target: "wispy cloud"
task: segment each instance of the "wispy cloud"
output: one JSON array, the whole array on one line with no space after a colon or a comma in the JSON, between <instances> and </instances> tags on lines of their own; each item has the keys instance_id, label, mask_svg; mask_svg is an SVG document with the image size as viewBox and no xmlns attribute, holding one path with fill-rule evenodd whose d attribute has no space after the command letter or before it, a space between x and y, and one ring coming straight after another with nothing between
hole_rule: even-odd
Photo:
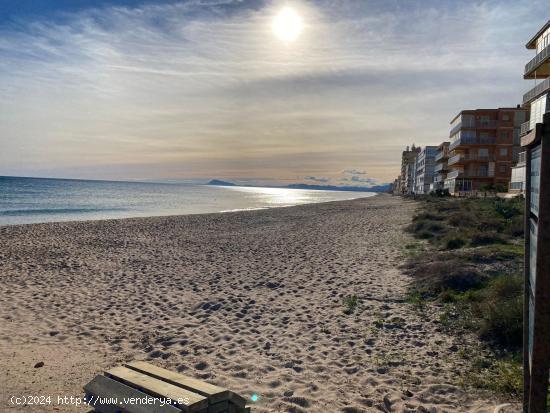
<instances>
[{"instance_id":1,"label":"wispy cloud","mask_svg":"<svg viewBox=\"0 0 550 413\"><path fill-rule=\"evenodd\" d=\"M515 105L528 85L521 78L522 66L531 56L522 46L548 16L546 0L498 1L375 1L353 0L289 1L303 15L306 25L302 38L288 46L271 35L270 20L283 3L278 1L194 0L178 3L144 5L137 8L105 7L58 15L56 19L24 20L0 28L0 174L33 174L111 178L269 177L282 181L312 177L335 177L352 166L369 172L368 178L359 172L341 178L358 184L363 179L389 180L396 172L401 147L408 144L437 144L447 136L449 119L462 108Z\"/></svg>"}]
</instances>

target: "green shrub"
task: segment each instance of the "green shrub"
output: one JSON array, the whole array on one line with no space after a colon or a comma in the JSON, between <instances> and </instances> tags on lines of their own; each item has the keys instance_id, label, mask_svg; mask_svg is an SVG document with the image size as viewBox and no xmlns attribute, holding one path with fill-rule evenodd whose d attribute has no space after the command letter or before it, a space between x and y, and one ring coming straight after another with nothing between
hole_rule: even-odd
<instances>
[{"instance_id":1,"label":"green shrub","mask_svg":"<svg viewBox=\"0 0 550 413\"><path fill-rule=\"evenodd\" d=\"M465 227L473 225L476 221L476 218L474 214L468 211L458 211L451 214L448 219L448 222L452 225L456 227Z\"/></svg>"},{"instance_id":2,"label":"green shrub","mask_svg":"<svg viewBox=\"0 0 550 413\"><path fill-rule=\"evenodd\" d=\"M473 246L481 246L495 244L505 244L506 240L499 234L495 232L477 232L472 235L470 243Z\"/></svg>"},{"instance_id":3,"label":"green shrub","mask_svg":"<svg viewBox=\"0 0 550 413\"><path fill-rule=\"evenodd\" d=\"M430 212L423 212L413 217L413 222L420 221L430 220L433 221L441 221L445 219L445 217L439 214L435 214Z\"/></svg>"},{"instance_id":4,"label":"green shrub","mask_svg":"<svg viewBox=\"0 0 550 413\"><path fill-rule=\"evenodd\" d=\"M476 305L482 317L479 332L482 337L493 341L503 346L519 348L522 344L523 336L523 277L518 275L503 275L492 280L483 292L483 301Z\"/></svg>"},{"instance_id":5,"label":"green shrub","mask_svg":"<svg viewBox=\"0 0 550 413\"><path fill-rule=\"evenodd\" d=\"M344 311L343 309L344 314L348 315L352 314L355 310L358 304L358 297L355 295L351 295L353 296L348 296L343 299L343 301Z\"/></svg>"},{"instance_id":6,"label":"green shrub","mask_svg":"<svg viewBox=\"0 0 550 413\"><path fill-rule=\"evenodd\" d=\"M505 233L512 237L523 237L524 235L524 220L522 215L518 216L516 216L510 219L510 221L505 231Z\"/></svg>"},{"instance_id":7,"label":"green shrub","mask_svg":"<svg viewBox=\"0 0 550 413\"><path fill-rule=\"evenodd\" d=\"M463 292L480 286L487 280L487 276L481 273L474 267L457 259L449 259L444 261L424 262L418 263L410 268L410 274L415 278L414 282L418 291L424 292L434 296L446 290L451 290Z\"/></svg>"},{"instance_id":8,"label":"green shrub","mask_svg":"<svg viewBox=\"0 0 550 413\"><path fill-rule=\"evenodd\" d=\"M433 233L428 230L421 230L415 234L416 238L421 239L426 239L424 240L430 239L434 237L434 233Z\"/></svg>"},{"instance_id":9,"label":"green shrub","mask_svg":"<svg viewBox=\"0 0 550 413\"><path fill-rule=\"evenodd\" d=\"M502 393L515 397L521 395L523 390L523 376L522 365L519 360L511 359L492 360L482 359L478 357L473 363L471 370L465 376L464 380L466 384L476 387Z\"/></svg>"},{"instance_id":10,"label":"green shrub","mask_svg":"<svg viewBox=\"0 0 550 413\"><path fill-rule=\"evenodd\" d=\"M467 243L464 239L460 237L454 236L454 237L447 238L445 242L444 247L446 250L452 250L457 249L462 247Z\"/></svg>"}]
</instances>

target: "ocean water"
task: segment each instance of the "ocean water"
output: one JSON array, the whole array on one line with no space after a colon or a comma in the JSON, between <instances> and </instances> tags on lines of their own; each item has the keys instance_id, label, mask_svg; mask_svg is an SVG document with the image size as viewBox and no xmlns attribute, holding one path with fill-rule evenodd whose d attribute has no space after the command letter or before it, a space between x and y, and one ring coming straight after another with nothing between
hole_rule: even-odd
<instances>
[{"instance_id":1,"label":"ocean water","mask_svg":"<svg viewBox=\"0 0 550 413\"><path fill-rule=\"evenodd\" d=\"M362 192L328 191L253 187L229 187L197 185L77 180L30 178L8 177L0 177L0 225L7 225L78 220L89 220L153 216L178 215L260 209L341 200L346 200L376 195L374 193Z\"/></svg>"}]
</instances>

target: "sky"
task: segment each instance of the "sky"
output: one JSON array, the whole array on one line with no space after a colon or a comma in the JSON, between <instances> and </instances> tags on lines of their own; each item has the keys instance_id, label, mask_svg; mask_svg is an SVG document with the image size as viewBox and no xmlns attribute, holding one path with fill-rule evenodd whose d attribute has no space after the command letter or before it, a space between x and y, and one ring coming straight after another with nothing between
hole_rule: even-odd
<instances>
[{"instance_id":1,"label":"sky","mask_svg":"<svg viewBox=\"0 0 550 413\"><path fill-rule=\"evenodd\" d=\"M516 106L532 84L522 79L523 67L534 55L524 45L550 17L546 0L452 0L196 0L172 1L103 0L0 0L0 175L130 180L178 180L196 182L213 178L260 184L297 183L368 186L392 181L399 171L401 152L406 145L437 145L448 138L450 120L462 109ZM273 30L273 21L281 11L291 9L304 25L299 35L291 41L279 38Z\"/></svg>"}]
</instances>

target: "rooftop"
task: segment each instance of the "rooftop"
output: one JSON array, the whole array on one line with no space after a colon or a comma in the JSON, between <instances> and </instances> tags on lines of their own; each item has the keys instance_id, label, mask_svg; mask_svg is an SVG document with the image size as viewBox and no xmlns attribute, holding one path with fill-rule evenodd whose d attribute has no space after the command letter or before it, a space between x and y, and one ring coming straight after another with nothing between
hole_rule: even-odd
<instances>
[{"instance_id":1,"label":"rooftop","mask_svg":"<svg viewBox=\"0 0 550 413\"><path fill-rule=\"evenodd\" d=\"M536 34L527 42L526 47L528 49L536 49L536 42L537 40L542 34L546 29L550 27L550 20L548 20Z\"/></svg>"},{"instance_id":2,"label":"rooftop","mask_svg":"<svg viewBox=\"0 0 550 413\"><path fill-rule=\"evenodd\" d=\"M490 112L497 112L503 110L510 111L514 110L515 111L526 111L527 109L522 107L519 104L515 107L505 107L486 109L487 108L470 109L466 109L459 112L450 122L451 125L458 117L464 113L470 113L479 111Z\"/></svg>"}]
</instances>

